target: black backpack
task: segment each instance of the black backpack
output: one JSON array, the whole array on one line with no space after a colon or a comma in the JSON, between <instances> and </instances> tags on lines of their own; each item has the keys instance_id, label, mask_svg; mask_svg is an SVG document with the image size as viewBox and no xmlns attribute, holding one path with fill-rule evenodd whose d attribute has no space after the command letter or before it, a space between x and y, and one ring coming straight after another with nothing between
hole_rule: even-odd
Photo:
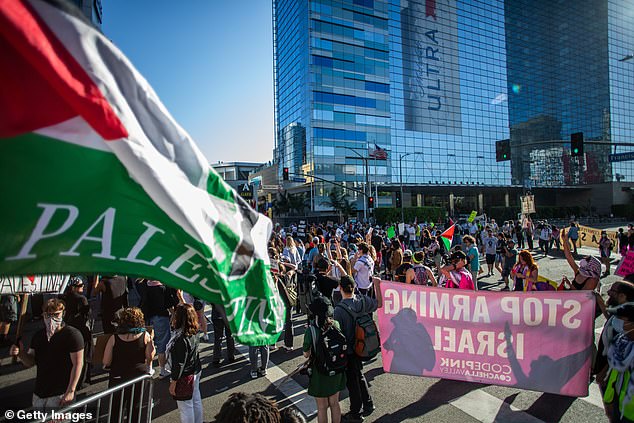
<instances>
[{"instance_id":1,"label":"black backpack","mask_svg":"<svg viewBox=\"0 0 634 423\"><path fill-rule=\"evenodd\" d=\"M342 332L336 326L331 325L323 331L311 324L309 328L311 331L311 335L313 343L314 359L316 370L321 373L330 376L336 375L344 372L348 364L347 341Z\"/></svg>"}]
</instances>

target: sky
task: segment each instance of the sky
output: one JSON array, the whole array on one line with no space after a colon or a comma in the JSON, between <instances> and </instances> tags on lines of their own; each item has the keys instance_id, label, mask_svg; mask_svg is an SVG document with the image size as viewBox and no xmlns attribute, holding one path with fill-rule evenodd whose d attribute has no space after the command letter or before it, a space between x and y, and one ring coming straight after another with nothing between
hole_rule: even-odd
<instances>
[{"instance_id":1,"label":"sky","mask_svg":"<svg viewBox=\"0 0 634 423\"><path fill-rule=\"evenodd\" d=\"M103 0L103 18L102 31L131 61L143 76L147 79L176 121L190 134L210 163L235 161L264 162L271 160L274 140L273 70L271 2L266 0L192 0L185 2L166 0Z\"/></svg>"}]
</instances>

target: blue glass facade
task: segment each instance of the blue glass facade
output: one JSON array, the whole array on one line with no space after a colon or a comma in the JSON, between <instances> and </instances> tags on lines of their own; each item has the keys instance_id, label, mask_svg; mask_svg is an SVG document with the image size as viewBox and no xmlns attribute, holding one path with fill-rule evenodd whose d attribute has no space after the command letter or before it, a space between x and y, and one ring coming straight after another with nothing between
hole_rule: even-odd
<instances>
[{"instance_id":1,"label":"blue glass facade","mask_svg":"<svg viewBox=\"0 0 634 423\"><path fill-rule=\"evenodd\" d=\"M606 157L616 150L599 142L632 142L632 92L634 59L629 63L617 60L634 50L633 0L582 0L574 3L543 0L314 0L308 1L274 0L274 27L277 143L274 157L282 168L355 187L370 185L389 192L402 183L416 193L416 187L565 186L612 181L617 177L633 180L631 161L612 166ZM570 158L569 137L572 132L583 132L587 143L585 158ZM513 162L495 162L495 141L511 138ZM314 184L316 210L332 187L318 180ZM388 151L387 160L361 160L378 147ZM615 151L632 151L630 146Z\"/></svg>"},{"instance_id":2,"label":"blue glass facade","mask_svg":"<svg viewBox=\"0 0 634 423\"><path fill-rule=\"evenodd\" d=\"M69 0L76 5L87 18L97 29L101 30L102 26L102 7L101 0Z\"/></svg>"},{"instance_id":3,"label":"blue glass facade","mask_svg":"<svg viewBox=\"0 0 634 423\"><path fill-rule=\"evenodd\" d=\"M507 0L506 5L506 29L507 37L510 121L513 162L513 183L540 186L566 186L601 183L634 179L632 162L611 163L607 160L610 153L632 151L631 147L618 147L613 144L632 141L632 84L634 80L634 62L627 63L620 61L634 48L634 0L607 1L581 0L575 2L574 7L565 2L522 0ZM584 133L585 154L580 158L570 157L570 134L578 132Z\"/></svg>"}]
</instances>

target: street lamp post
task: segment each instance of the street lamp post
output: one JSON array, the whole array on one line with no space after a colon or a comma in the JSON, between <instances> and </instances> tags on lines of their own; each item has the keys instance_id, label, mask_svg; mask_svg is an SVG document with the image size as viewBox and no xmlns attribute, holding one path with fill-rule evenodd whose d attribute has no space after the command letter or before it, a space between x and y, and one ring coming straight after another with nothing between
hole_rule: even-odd
<instances>
[{"instance_id":1,"label":"street lamp post","mask_svg":"<svg viewBox=\"0 0 634 423\"><path fill-rule=\"evenodd\" d=\"M367 220L367 199L368 195L367 188L368 190L369 181L368 162L369 158L363 156L355 150L349 147L342 147L345 149L351 151L357 155L359 159L363 160L364 164L364 168L365 180L363 194L364 194L363 203L364 220L368 221Z\"/></svg>"},{"instance_id":2,"label":"street lamp post","mask_svg":"<svg viewBox=\"0 0 634 423\"><path fill-rule=\"evenodd\" d=\"M404 158L410 155L421 154L423 153L419 152L411 152L409 153L404 153L399 155L399 165L400 183L400 187L401 209L401 221L404 225L404 207L403 202L404 204L403 191L403 183L402 162L403 158Z\"/></svg>"}]
</instances>

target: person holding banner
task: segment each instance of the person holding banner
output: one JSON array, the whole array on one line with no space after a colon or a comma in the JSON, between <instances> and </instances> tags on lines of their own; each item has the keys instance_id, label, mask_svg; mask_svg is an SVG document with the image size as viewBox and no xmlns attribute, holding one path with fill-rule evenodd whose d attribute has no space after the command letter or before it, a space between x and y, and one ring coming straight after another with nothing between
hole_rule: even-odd
<instances>
[{"instance_id":1,"label":"person holding banner","mask_svg":"<svg viewBox=\"0 0 634 423\"><path fill-rule=\"evenodd\" d=\"M568 234L562 229L562 237L564 254L569 265L574 273L574 277L572 281L568 280L568 278L564 276L563 281L565 285L569 285L571 289L582 290L593 290L598 286L601 272L601 264L599 260L594 257L590 256L585 257L579 261L578 265L571 254Z\"/></svg>"},{"instance_id":2,"label":"person holding banner","mask_svg":"<svg viewBox=\"0 0 634 423\"><path fill-rule=\"evenodd\" d=\"M629 302L615 307L608 308L608 313L620 319L623 323L622 331L614 335L606 346L608 366L605 389L603 396L605 410L610 422L634 422L634 335L634 303Z\"/></svg>"},{"instance_id":3,"label":"person holding banner","mask_svg":"<svg viewBox=\"0 0 634 423\"><path fill-rule=\"evenodd\" d=\"M375 299L365 295L355 295L356 284L354 279L349 276L343 276L340 281L340 289L343 299L334 309L334 319L339 322L342 331L348 342L348 365L346 369L346 385L348 389L350 398L350 411L344 417L346 422L363 422L363 415L370 415L375 408L363 371L363 361L354 353L355 331L356 320L349 311L343 307L347 307L358 316L370 314L383 306L380 284L380 278L374 277L372 281L375 292Z\"/></svg>"}]
</instances>

